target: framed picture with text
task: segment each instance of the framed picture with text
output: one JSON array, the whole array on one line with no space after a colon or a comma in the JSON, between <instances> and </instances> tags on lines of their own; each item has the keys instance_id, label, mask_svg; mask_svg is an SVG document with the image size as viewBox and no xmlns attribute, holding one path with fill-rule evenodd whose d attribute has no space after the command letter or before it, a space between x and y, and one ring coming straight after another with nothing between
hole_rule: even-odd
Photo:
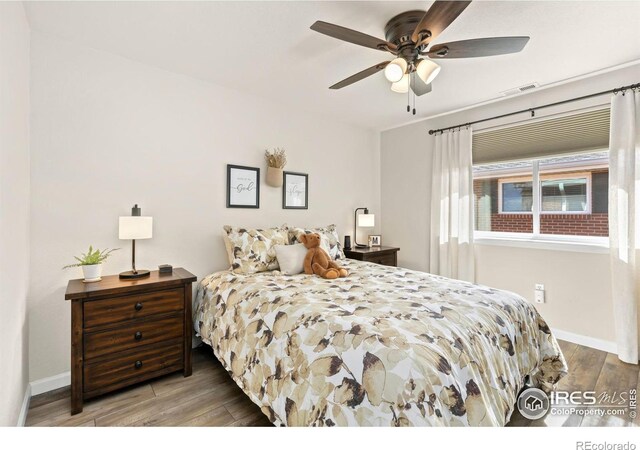
<instances>
[{"instance_id":1,"label":"framed picture with text","mask_svg":"<svg viewBox=\"0 0 640 450\"><path fill-rule=\"evenodd\" d=\"M233 165L228 164L227 167L227 208L259 208L260 194L260 168Z\"/></svg>"},{"instance_id":2,"label":"framed picture with text","mask_svg":"<svg viewBox=\"0 0 640 450\"><path fill-rule=\"evenodd\" d=\"M283 200L283 209L308 209L308 174L284 171L283 190L282 194Z\"/></svg>"}]
</instances>

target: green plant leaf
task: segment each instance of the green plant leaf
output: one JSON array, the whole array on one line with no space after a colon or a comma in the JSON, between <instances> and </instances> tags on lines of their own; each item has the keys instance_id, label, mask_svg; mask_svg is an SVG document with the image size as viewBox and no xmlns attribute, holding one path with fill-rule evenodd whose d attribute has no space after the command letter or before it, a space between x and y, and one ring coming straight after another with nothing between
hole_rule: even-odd
<instances>
[{"instance_id":1,"label":"green plant leaf","mask_svg":"<svg viewBox=\"0 0 640 450\"><path fill-rule=\"evenodd\" d=\"M77 267L85 265L89 265L100 264L110 256L113 251L119 250L119 248L111 249L107 249L101 250L97 248L94 250L91 244L87 253L82 253L81 256L74 256L73 258L79 262L62 267L65 269L73 267Z\"/></svg>"}]
</instances>

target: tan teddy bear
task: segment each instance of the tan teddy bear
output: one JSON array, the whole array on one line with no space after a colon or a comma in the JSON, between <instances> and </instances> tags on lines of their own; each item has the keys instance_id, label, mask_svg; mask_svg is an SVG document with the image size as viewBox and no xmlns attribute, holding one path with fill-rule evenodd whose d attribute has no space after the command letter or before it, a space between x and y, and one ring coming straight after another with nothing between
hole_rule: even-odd
<instances>
[{"instance_id":1,"label":"tan teddy bear","mask_svg":"<svg viewBox=\"0 0 640 450\"><path fill-rule=\"evenodd\" d=\"M305 246L308 250L304 262L304 272L307 274L315 274L327 279L335 279L339 277L347 277L348 271L340 266L332 260L326 252L320 246L321 238L319 234L315 233L300 235L299 239Z\"/></svg>"}]
</instances>

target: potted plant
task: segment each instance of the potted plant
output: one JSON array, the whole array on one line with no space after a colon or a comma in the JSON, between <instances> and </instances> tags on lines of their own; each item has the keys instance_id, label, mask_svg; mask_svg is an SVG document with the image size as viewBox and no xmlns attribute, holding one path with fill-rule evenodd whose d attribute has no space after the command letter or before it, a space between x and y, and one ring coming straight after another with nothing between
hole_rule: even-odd
<instances>
[{"instance_id":1,"label":"potted plant","mask_svg":"<svg viewBox=\"0 0 640 450\"><path fill-rule=\"evenodd\" d=\"M285 150L280 148L276 148L272 150L265 150L265 159L267 162L267 168L266 183L270 186L277 187L281 187L283 183L283 168L285 167L287 160Z\"/></svg>"},{"instance_id":2,"label":"potted plant","mask_svg":"<svg viewBox=\"0 0 640 450\"><path fill-rule=\"evenodd\" d=\"M96 282L101 280L101 274L102 264L110 255L114 251L119 249L107 249L103 250L95 249L95 251L90 244L89 251L80 255L82 256L73 256L78 262L63 267L63 269L74 267L82 267L84 278L84 282Z\"/></svg>"}]
</instances>

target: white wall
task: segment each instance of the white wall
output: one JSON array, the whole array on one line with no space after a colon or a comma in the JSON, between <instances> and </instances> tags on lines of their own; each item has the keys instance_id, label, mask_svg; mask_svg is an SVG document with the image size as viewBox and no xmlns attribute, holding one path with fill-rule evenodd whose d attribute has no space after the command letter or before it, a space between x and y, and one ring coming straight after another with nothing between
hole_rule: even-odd
<instances>
[{"instance_id":1,"label":"white wall","mask_svg":"<svg viewBox=\"0 0 640 450\"><path fill-rule=\"evenodd\" d=\"M428 130L458 124L628 85L640 81L640 63L632 66L524 95L382 132L381 137L381 206L384 212L382 225L384 242L402 247L398 256L400 265L427 271L429 266L429 222L431 179L431 166L434 138L428 134ZM538 250L478 245L476 255L477 273L476 282L517 292L532 301L534 283L544 283L547 291L547 303L536 306L553 327L570 332L610 341L615 338L607 254L590 254L562 251ZM609 102L609 95L536 112L536 118ZM524 114L519 117L512 117L475 126L475 130L527 119L528 115Z\"/></svg>"},{"instance_id":2,"label":"white wall","mask_svg":"<svg viewBox=\"0 0 640 450\"><path fill-rule=\"evenodd\" d=\"M18 2L0 2L0 9L0 426L16 425L27 385L28 375L28 354L27 299L29 264L29 48L30 44L29 27L22 4Z\"/></svg>"},{"instance_id":3,"label":"white wall","mask_svg":"<svg viewBox=\"0 0 640 450\"><path fill-rule=\"evenodd\" d=\"M533 303L534 283L543 283L545 287L545 303L535 305L551 327L580 335L614 342L613 309L609 271L609 254L585 253L524 248L518 248L490 245L476 245L476 278L478 283L517 292Z\"/></svg>"},{"instance_id":4,"label":"white wall","mask_svg":"<svg viewBox=\"0 0 640 450\"><path fill-rule=\"evenodd\" d=\"M137 267L153 269L162 262L184 267L201 277L228 266L221 236L223 224L264 227L282 224L309 226L336 223L341 235L352 234L353 208L368 205L375 213L379 207L379 149L375 132L341 124L327 117L309 115L235 91L137 63L112 55L34 33L32 37L32 276L30 302L30 379L36 380L69 370L70 305L63 300L67 279L80 277L80 269L60 270L90 244L101 247L123 247L105 265L104 272L111 274L130 269L130 242L117 240L117 217L130 214L131 205L138 202L144 215L154 216L154 239L137 243ZM282 210L280 189L261 185L261 209L226 209L226 163L261 167L266 172L263 157L265 147L284 146L289 160L287 170L309 173L309 211Z\"/></svg>"}]
</instances>

